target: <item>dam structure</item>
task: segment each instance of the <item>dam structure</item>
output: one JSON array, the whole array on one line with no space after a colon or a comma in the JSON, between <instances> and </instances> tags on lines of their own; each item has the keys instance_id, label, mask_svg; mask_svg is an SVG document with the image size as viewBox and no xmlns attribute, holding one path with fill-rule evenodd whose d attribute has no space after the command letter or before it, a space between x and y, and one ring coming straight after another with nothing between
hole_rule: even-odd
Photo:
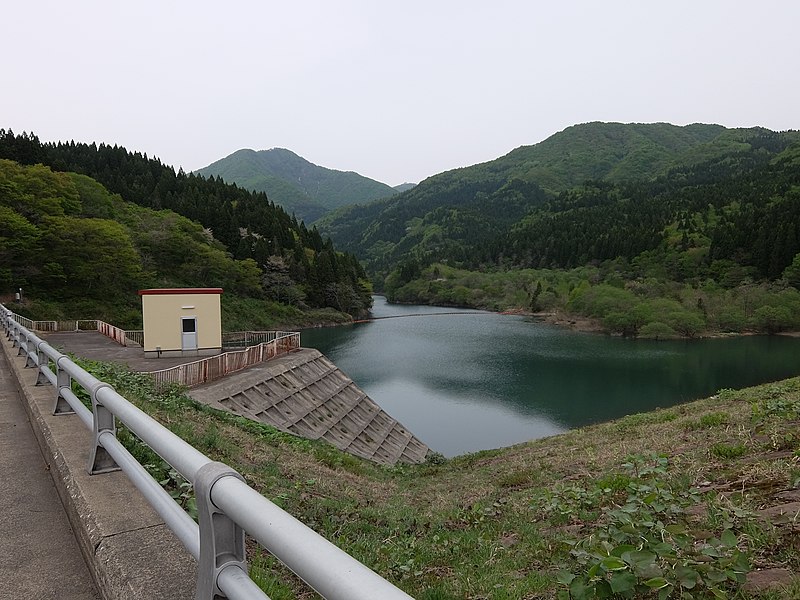
<instances>
[{"instance_id":1,"label":"dam structure","mask_svg":"<svg viewBox=\"0 0 800 600\"><path fill-rule=\"evenodd\" d=\"M410 596L263 496L231 467L205 455L52 345L66 335L70 353L89 358L147 366L141 351L124 352L131 334L98 322L70 323L72 333L59 333L62 323L29 321L0 305L0 362L2 366L0 410L4 416L4 461L10 472L0 487L0 498L9 509L3 524L2 546L9 557L0 576L4 597L82 600L228 599L249 600L269 598L248 571L248 549L257 544L323 598L410 600ZM192 516L117 436L117 422L150 448L192 488L197 512ZM200 368L178 369L177 373L210 377L240 365L241 354L214 356L222 360ZM244 356L275 357L266 347L286 353L287 337L259 344ZM48 332L46 341L32 331Z\"/></svg>"},{"instance_id":2,"label":"dam structure","mask_svg":"<svg viewBox=\"0 0 800 600\"><path fill-rule=\"evenodd\" d=\"M322 439L351 454L380 464L423 463L430 449L400 423L390 416L326 357L317 350L302 348L210 383L190 390L188 394L198 401L273 426L279 430L310 439Z\"/></svg>"},{"instance_id":3,"label":"dam structure","mask_svg":"<svg viewBox=\"0 0 800 600\"><path fill-rule=\"evenodd\" d=\"M197 401L274 427L282 431L312 440L323 440L348 453L380 464L393 465L398 462L415 464L424 462L431 449L399 422L388 414L325 356L315 349L297 347L244 368L226 373L215 380L197 385L187 382L189 395ZM52 345L72 354L89 359L122 363L135 371L153 374L158 379L169 371L179 371L183 374L209 373L208 365L218 363L223 354L201 359L187 357L147 358L141 347L128 341L126 346L98 331L58 331L44 332L42 336Z\"/></svg>"}]
</instances>

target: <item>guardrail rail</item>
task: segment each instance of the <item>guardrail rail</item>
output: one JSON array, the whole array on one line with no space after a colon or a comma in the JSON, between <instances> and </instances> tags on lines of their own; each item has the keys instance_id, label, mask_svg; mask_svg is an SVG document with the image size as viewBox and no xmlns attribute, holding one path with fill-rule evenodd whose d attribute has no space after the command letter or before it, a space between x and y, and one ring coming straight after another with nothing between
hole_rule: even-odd
<instances>
[{"instance_id":1,"label":"guardrail rail","mask_svg":"<svg viewBox=\"0 0 800 600\"><path fill-rule=\"evenodd\" d=\"M38 369L38 382L54 386L54 415L74 414L91 431L89 472L94 474L121 469L143 495L198 563L197 600L211 600L220 597L236 600L270 599L247 575L244 536L246 532L326 600L409 600L410 596L331 543L247 485L240 474L225 464L213 461L129 402L106 383L97 379L37 336L11 311L0 304L0 320L8 338L26 360L26 366ZM188 515L119 442L116 436L116 421L121 422L194 486L198 510L198 523ZM87 392L92 401L92 411L83 405L72 389L73 381Z\"/></svg>"}]
</instances>

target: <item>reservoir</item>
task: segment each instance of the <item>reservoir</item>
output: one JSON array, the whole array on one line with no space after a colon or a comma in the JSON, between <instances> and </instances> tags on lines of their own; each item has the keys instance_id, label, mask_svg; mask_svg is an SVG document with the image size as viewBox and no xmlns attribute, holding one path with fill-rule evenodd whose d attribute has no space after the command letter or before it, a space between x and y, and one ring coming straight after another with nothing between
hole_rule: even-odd
<instances>
[{"instance_id":1,"label":"reservoir","mask_svg":"<svg viewBox=\"0 0 800 600\"><path fill-rule=\"evenodd\" d=\"M749 336L715 339L666 341L634 340L576 332L527 317L429 306L392 305L378 295L371 314L378 320L341 327L303 330L302 346L319 349L385 410L436 451L448 456L505 446L562 432L569 429L712 395L722 388L739 388L794 376L800 373L800 338L777 336Z\"/></svg>"}]
</instances>

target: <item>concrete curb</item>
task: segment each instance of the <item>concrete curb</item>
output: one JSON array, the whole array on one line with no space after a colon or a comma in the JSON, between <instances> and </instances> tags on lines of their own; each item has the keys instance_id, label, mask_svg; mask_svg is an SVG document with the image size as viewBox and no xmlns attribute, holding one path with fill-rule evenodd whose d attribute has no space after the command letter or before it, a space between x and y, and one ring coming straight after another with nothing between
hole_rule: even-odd
<instances>
[{"instance_id":1,"label":"concrete curb","mask_svg":"<svg viewBox=\"0 0 800 600\"><path fill-rule=\"evenodd\" d=\"M106 600L194 599L196 580L196 562L121 471L91 476L86 471L89 458L90 433L75 415L52 416L55 390L51 385L36 386L36 369L25 368L25 360L3 335L0 341L24 400L24 405L82 553L102 597Z\"/></svg>"}]
</instances>

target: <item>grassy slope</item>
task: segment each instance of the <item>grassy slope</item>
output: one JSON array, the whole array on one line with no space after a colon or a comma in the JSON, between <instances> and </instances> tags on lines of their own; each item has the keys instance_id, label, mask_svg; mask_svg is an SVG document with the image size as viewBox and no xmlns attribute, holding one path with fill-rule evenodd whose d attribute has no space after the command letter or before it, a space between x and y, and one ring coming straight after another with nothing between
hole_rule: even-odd
<instances>
[{"instance_id":1,"label":"grassy slope","mask_svg":"<svg viewBox=\"0 0 800 600\"><path fill-rule=\"evenodd\" d=\"M155 401L144 379L102 366L97 374L204 452L237 468L251 485L348 552L419 599L489 598L493 599L550 598L567 592L564 582L573 577L573 592L599 558L592 554L609 532L619 536L618 509L623 505L635 521L637 541L654 533L642 529L649 520L675 556L663 560L651 554L668 583L691 585L695 598L708 597L710 585L731 591L741 588L734 560L741 550L754 568L781 566L800 573L800 544L795 516L765 522L757 511L780 502L775 494L800 487L800 446L796 430L800 417L800 378L739 391L724 390L714 397L656 412L637 415L505 449L475 453L436 464L382 468L344 454L326 444L301 440L240 418L219 413L174 396ZM274 600L315 597L271 558L251 552L252 571ZM608 572L598 569L597 579L625 576L645 590L644 580L654 581L652 565L615 563L606 557ZM789 590L763 598L800 598L800 580ZM646 561L653 542L636 542L645 552L635 558ZM686 569L707 579L692 584ZM714 583L704 574L711 569L722 583ZM658 597L639 590L628 597Z\"/></svg>"}]
</instances>

